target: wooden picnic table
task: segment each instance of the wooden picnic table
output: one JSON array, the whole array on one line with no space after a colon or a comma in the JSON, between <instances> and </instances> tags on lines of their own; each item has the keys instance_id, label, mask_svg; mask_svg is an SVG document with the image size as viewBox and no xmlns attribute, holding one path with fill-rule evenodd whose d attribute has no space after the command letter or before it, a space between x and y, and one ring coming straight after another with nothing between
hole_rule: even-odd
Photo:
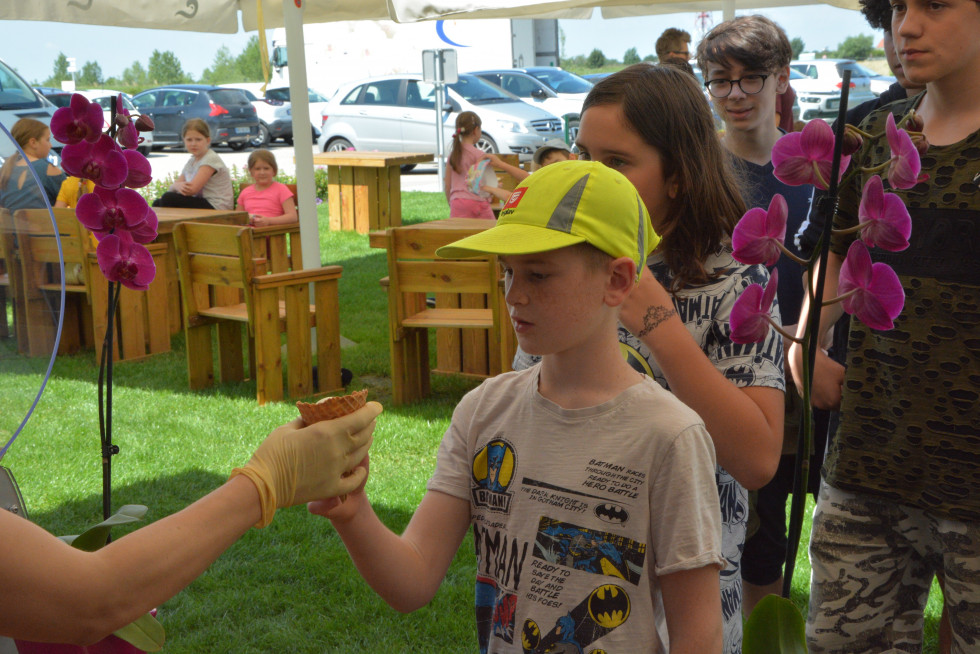
<instances>
[{"instance_id":1,"label":"wooden picnic table","mask_svg":"<svg viewBox=\"0 0 980 654\"><path fill-rule=\"evenodd\" d=\"M180 290L177 272L176 254L174 247L173 230L178 223L190 221L223 224L248 225L248 213L243 211L163 207L153 207L158 219L158 236L155 242L168 244L164 270L167 287L168 317L171 335L179 332L182 326L182 314L180 302Z\"/></svg>"},{"instance_id":2,"label":"wooden picnic table","mask_svg":"<svg viewBox=\"0 0 980 654\"><path fill-rule=\"evenodd\" d=\"M328 202L331 230L353 230L362 234L401 225L401 189L400 184L401 166L434 161L434 154L427 153L366 152L349 150L314 154L314 165L328 166Z\"/></svg>"},{"instance_id":3,"label":"wooden picnic table","mask_svg":"<svg viewBox=\"0 0 980 654\"><path fill-rule=\"evenodd\" d=\"M483 377L489 376L490 366L488 334L481 331L443 328L436 330L436 366L434 372L459 374ZM495 220L470 218L449 218L410 225L412 229L453 230L461 230L470 231L475 234L490 228L495 224ZM436 307L486 308L486 296L481 295L440 293L435 295ZM369 233L369 244L371 248L387 249L388 235L386 231L373 231ZM505 348L513 349L516 343L516 336L503 344Z\"/></svg>"}]
</instances>

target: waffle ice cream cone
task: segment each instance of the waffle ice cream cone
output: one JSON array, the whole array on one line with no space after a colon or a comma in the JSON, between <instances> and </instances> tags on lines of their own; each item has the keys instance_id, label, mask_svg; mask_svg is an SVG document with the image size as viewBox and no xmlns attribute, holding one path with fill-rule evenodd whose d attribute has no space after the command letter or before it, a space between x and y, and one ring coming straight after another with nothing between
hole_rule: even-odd
<instances>
[{"instance_id":1,"label":"waffle ice cream cone","mask_svg":"<svg viewBox=\"0 0 980 654\"><path fill-rule=\"evenodd\" d=\"M304 422L308 425L321 421L335 419L354 412L366 405L368 390L364 389L344 396L325 398L316 403L297 402L297 407Z\"/></svg>"}]
</instances>

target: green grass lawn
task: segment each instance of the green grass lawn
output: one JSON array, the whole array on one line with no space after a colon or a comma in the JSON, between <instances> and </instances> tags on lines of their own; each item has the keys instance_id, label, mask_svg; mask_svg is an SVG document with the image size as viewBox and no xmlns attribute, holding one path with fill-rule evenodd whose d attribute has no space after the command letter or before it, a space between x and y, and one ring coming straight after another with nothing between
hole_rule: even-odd
<instances>
[{"instance_id":1,"label":"green grass lawn","mask_svg":"<svg viewBox=\"0 0 980 654\"><path fill-rule=\"evenodd\" d=\"M350 564L345 550L328 522L297 507L280 511L271 527L249 532L192 585L161 607L159 617L169 634L165 651L173 654L375 652L477 652L473 615L474 554L469 537L462 546L432 604L407 616L393 611L370 590ZM269 430L297 416L290 402L256 406L253 384L219 384L204 393L187 390L183 335L177 335L170 353L115 366L113 435L122 452L113 459L113 507L132 502L148 505L147 522L171 514L222 483L232 468L243 463ZM91 350L75 356L59 357L38 408L3 462L18 478L33 520L55 534L75 533L101 519L101 464L96 403L97 367ZM436 449L458 399L476 383L471 380L436 375L431 398L407 407L389 407L377 422L368 492L382 521L401 532L420 500L435 464ZM324 204L320 207L322 261L345 266L340 288L341 332L357 344L343 351L343 365L355 373L352 389L369 388L371 397L385 403L390 399L386 298L377 281L386 274L385 254L369 248L366 235L328 231ZM4 442L22 420L43 377L48 361L18 356L14 343L0 339L0 433ZM441 193L405 192L402 197L405 223L448 217L448 209ZM805 547L801 548L792 599L805 611L809 571ZM934 591L926 630L934 631L939 609ZM810 530L806 519L804 542Z\"/></svg>"}]
</instances>

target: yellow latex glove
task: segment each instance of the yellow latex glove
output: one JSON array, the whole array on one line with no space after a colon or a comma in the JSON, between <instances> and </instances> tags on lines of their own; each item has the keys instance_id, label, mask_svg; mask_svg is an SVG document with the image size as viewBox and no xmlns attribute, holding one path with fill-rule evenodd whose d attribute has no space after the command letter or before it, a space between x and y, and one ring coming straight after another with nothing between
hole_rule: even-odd
<instances>
[{"instance_id":1,"label":"yellow latex glove","mask_svg":"<svg viewBox=\"0 0 980 654\"><path fill-rule=\"evenodd\" d=\"M366 469L358 466L369 450L376 418L384 410L378 402L369 402L362 408L347 416L306 426L300 418L275 429L257 449L248 464L232 471L231 477L241 474L252 480L258 490L262 507L262 520L255 525L260 528L267 526L272 520L276 509L352 492L360 486L367 474Z\"/></svg>"}]
</instances>

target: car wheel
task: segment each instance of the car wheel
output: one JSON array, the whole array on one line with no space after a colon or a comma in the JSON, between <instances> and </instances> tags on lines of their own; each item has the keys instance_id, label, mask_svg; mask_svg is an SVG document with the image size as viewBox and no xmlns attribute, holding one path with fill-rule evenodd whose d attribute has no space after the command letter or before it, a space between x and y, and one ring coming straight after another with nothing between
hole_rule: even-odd
<instances>
[{"instance_id":1,"label":"car wheel","mask_svg":"<svg viewBox=\"0 0 980 654\"><path fill-rule=\"evenodd\" d=\"M252 139L249 143L253 148L262 148L267 147L271 140L269 130L266 124L260 121L258 128L258 133L256 137Z\"/></svg>"},{"instance_id":2,"label":"car wheel","mask_svg":"<svg viewBox=\"0 0 980 654\"><path fill-rule=\"evenodd\" d=\"M486 153L493 154L497 154L499 151L493 139L488 136L484 135L475 143L475 147Z\"/></svg>"},{"instance_id":3,"label":"car wheel","mask_svg":"<svg viewBox=\"0 0 980 654\"><path fill-rule=\"evenodd\" d=\"M337 138L332 140L328 143L325 152L337 152L347 150L353 150L354 148L352 144L348 140L341 138Z\"/></svg>"},{"instance_id":4,"label":"car wheel","mask_svg":"<svg viewBox=\"0 0 980 654\"><path fill-rule=\"evenodd\" d=\"M293 138L291 134L289 136L285 136L281 138L285 143L289 145L293 145Z\"/></svg>"},{"instance_id":5,"label":"car wheel","mask_svg":"<svg viewBox=\"0 0 980 654\"><path fill-rule=\"evenodd\" d=\"M150 156L152 150L152 146L140 146L136 149L146 157Z\"/></svg>"},{"instance_id":6,"label":"car wheel","mask_svg":"<svg viewBox=\"0 0 980 654\"><path fill-rule=\"evenodd\" d=\"M228 142L228 147L234 151L240 151L247 147L251 143L248 141L239 141L235 142Z\"/></svg>"}]
</instances>

